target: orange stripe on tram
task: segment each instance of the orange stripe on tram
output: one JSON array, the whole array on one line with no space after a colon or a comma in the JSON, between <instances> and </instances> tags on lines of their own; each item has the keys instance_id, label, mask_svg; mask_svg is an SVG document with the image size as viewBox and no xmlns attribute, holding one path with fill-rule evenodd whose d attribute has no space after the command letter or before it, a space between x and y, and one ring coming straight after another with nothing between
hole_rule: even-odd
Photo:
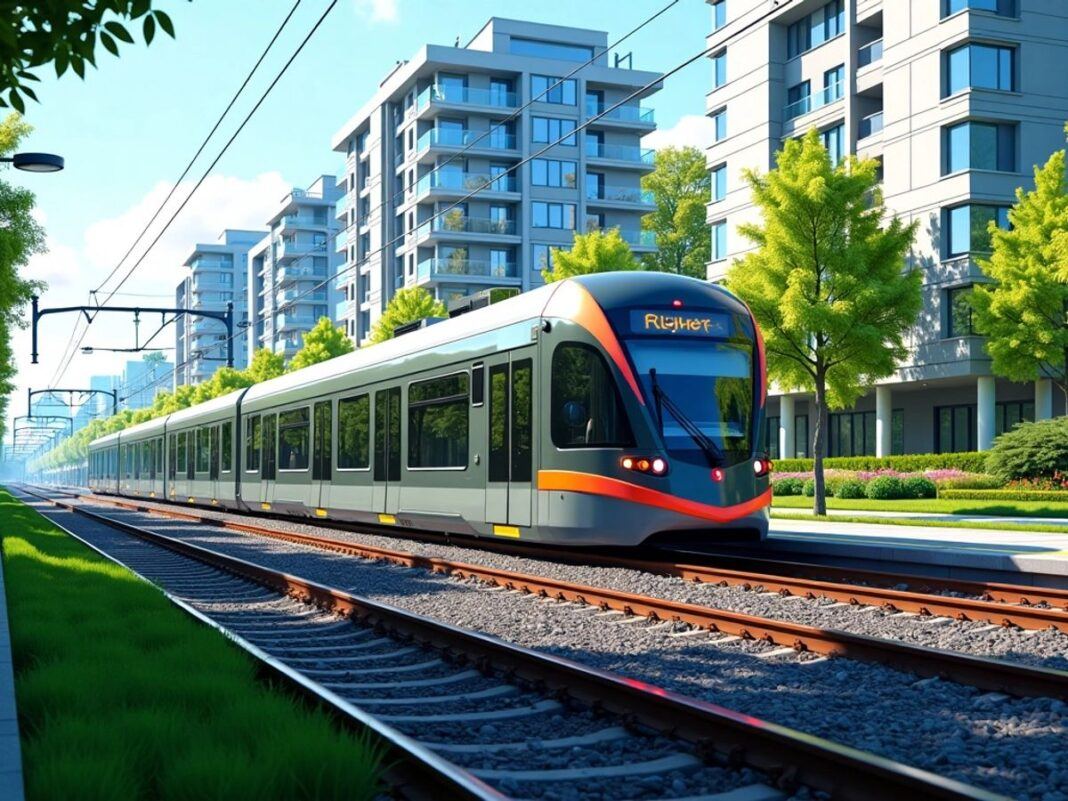
<instances>
[{"instance_id":1,"label":"orange stripe on tram","mask_svg":"<svg viewBox=\"0 0 1068 801\"><path fill-rule=\"evenodd\" d=\"M742 503L723 507L693 501L610 477L580 472L559 470L540 470L538 474L538 489L542 491L566 491L610 497L626 501L664 509L719 523L727 523L749 515L771 504L772 492L770 488L755 498Z\"/></svg>"}]
</instances>

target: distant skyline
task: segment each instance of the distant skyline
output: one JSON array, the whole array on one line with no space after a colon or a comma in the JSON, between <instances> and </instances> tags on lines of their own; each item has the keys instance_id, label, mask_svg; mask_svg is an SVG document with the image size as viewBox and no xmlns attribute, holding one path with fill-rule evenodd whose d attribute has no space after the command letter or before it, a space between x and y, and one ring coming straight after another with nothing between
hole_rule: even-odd
<instances>
[{"instance_id":1,"label":"distant skyline","mask_svg":"<svg viewBox=\"0 0 1068 801\"><path fill-rule=\"evenodd\" d=\"M177 40L159 35L151 46L125 46L119 60L103 51L83 82L71 73L57 80L51 67L37 71L44 79L36 89L41 103L28 105L26 119L36 128L21 149L59 153L66 158L66 170L49 176L7 171L6 179L36 192L39 218L47 231L49 252L33 258L27 275L49 282L41 306L87 303L89 293L113 268L184 167L289 10L293 2L190 3L173 1L158 4L174 18ZM397 60L410 58L425 43L466 44L492 15L606 30L612 42L668 3L596 0L582 4L551 1L534 5L516 0L341 0L204 184L113 303L171 305L175 286L187 272L180 266L196 242L214 241L224 227L260 229L276 205L293 186L306 186L321 174L336 174L343 162L329 147L330 137L372 94ZM708 7L703 0L683 0L617 49L632 54L634 68L662 72L702 48L710 25ZM156 225L168 217L327 6L326 0L304 0L258 73ZM660 129L646 144L704 141L703 107L708 84L708 66L701 61L671 79L654 100ZM9 418L23 413L26 387L45 388L52 379L76 318L72 316L47 318L40 330L40 364L29 365L29 331L16 332L13 343L20 368L9 411ZM121 374L125 354L77 355L63 379L64 386L87 386L89 375ZM129 346L133 337L133 323L111 318L106 326L96 323L83 344L101 347ZM173 347L173 333L166 332L162 344ZM137 259L150 233L123 269Z\"/></svg>"}]
</instances>

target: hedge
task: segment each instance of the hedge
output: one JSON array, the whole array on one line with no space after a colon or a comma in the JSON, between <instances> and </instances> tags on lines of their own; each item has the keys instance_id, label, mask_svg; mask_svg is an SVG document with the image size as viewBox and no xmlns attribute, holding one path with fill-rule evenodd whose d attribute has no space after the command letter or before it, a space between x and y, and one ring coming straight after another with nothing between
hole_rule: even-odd
<instances>
[{"instance_id":1,"label":"hedge","mask_svg":"<svg viewBox=\"0 0 1068 801\"><path fill-rule=\"evenodd\" d=\"M1059 502L1068 503L1068 491L1049 491L1005 489L1001 490L942 490L938 495L939 499L956 500L1024 501Z\"/></svg>"},{"instance_id":2,"label":"hedge","mask_svg":"<svg viewBox=\"0 0 1068 801\"><path fill-rule=\"evenodd\" d=\"M963 452L959 453L902 455L879 458L863 456L855 457L836 457L823 459L824 468L858 471L869 471L881 469L893 469L903 472L914 472L938 469L958 469L965 472L978 473L985 472L984 468L986 453L978 452ZM773 469L782 472L804 472L813 470L814 459L781 459L773 461Z\"/></svg>"}]
</instances>

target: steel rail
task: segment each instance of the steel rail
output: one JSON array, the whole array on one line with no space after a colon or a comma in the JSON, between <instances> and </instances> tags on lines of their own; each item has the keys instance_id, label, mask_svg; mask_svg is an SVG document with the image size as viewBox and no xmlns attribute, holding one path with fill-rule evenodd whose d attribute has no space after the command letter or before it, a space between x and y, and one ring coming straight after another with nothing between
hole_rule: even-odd
<instances>
[{"instance_id":1,"label":"steel rail","mask_svg":"<svg viewBox=\"0 0 1068 801\"><path fill-rule=\"evenodd\" d=\"M267 527L108 499L108 503L124 508L331 551L380 560L463 578L471 577L485 582L554 599L577 602L665 621L676 621L730 635L829 656L838 656L885 665L929 677L946 678L985 690L1025 697L1050 697L1068 700L1068 671L1028 666L1002 660L909 644L899 641L828 629L694 604L668 600L480 565L317 536L286 532Z\"/></svg>"},{"instance_id":2,"label":"steel rail","mask_svg":"<svg viewBox=\"0 0 1068 801\"><path fill-rule=\"evenodd\" d=\"M706 756L718 755L733 765L747 765L771 776L782 790L806 786L831 794L835 798L897 801L905 797L918 801L929 799L970 799L974 801L1006 801L1002 796L915 768L638 681L421 616L200 546L86 509L83 505L50 497L27 488L28 494L165 548L343 616L351 617L400 638L409 638L486 669L504 671L547 688L556 693L620 715L633 724L647 725L698 744Z\"/></svg>"}]
</instances>

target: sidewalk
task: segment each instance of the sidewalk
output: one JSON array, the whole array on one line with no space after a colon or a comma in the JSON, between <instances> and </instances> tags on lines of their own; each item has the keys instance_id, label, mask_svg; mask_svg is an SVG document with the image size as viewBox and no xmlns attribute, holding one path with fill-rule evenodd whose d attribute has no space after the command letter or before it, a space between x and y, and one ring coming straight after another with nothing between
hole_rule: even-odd
<instances>
[{"instance_id":1,"label":"sidewalk","mask_svg":"<svg viewBox=\"0 0 1068 801\"><path fill-rule=\"evenodd\" d=\"M6 801L20 801L24 800L18 725L15 702L12 655L11 651L2 562L0 562L0 797Z\"/></svg>"},{"instance_id":2,"label":"sidewalk","mask_svg":"<svg viewBox=\"0 0 1068 801\"><path fill-rule=\"evenodd\" d=\"M896 511L827 509L828 516L858 517L901 518L963 523L972 522L995 523L1004 523L1022 525L1068 526L1068 517L1018 517L1014 516L966 515L944 513ZM771 511L789 514L809 514L811 509L793 508L777 508L773 506Z\"/></svg>"}]
</instances>

